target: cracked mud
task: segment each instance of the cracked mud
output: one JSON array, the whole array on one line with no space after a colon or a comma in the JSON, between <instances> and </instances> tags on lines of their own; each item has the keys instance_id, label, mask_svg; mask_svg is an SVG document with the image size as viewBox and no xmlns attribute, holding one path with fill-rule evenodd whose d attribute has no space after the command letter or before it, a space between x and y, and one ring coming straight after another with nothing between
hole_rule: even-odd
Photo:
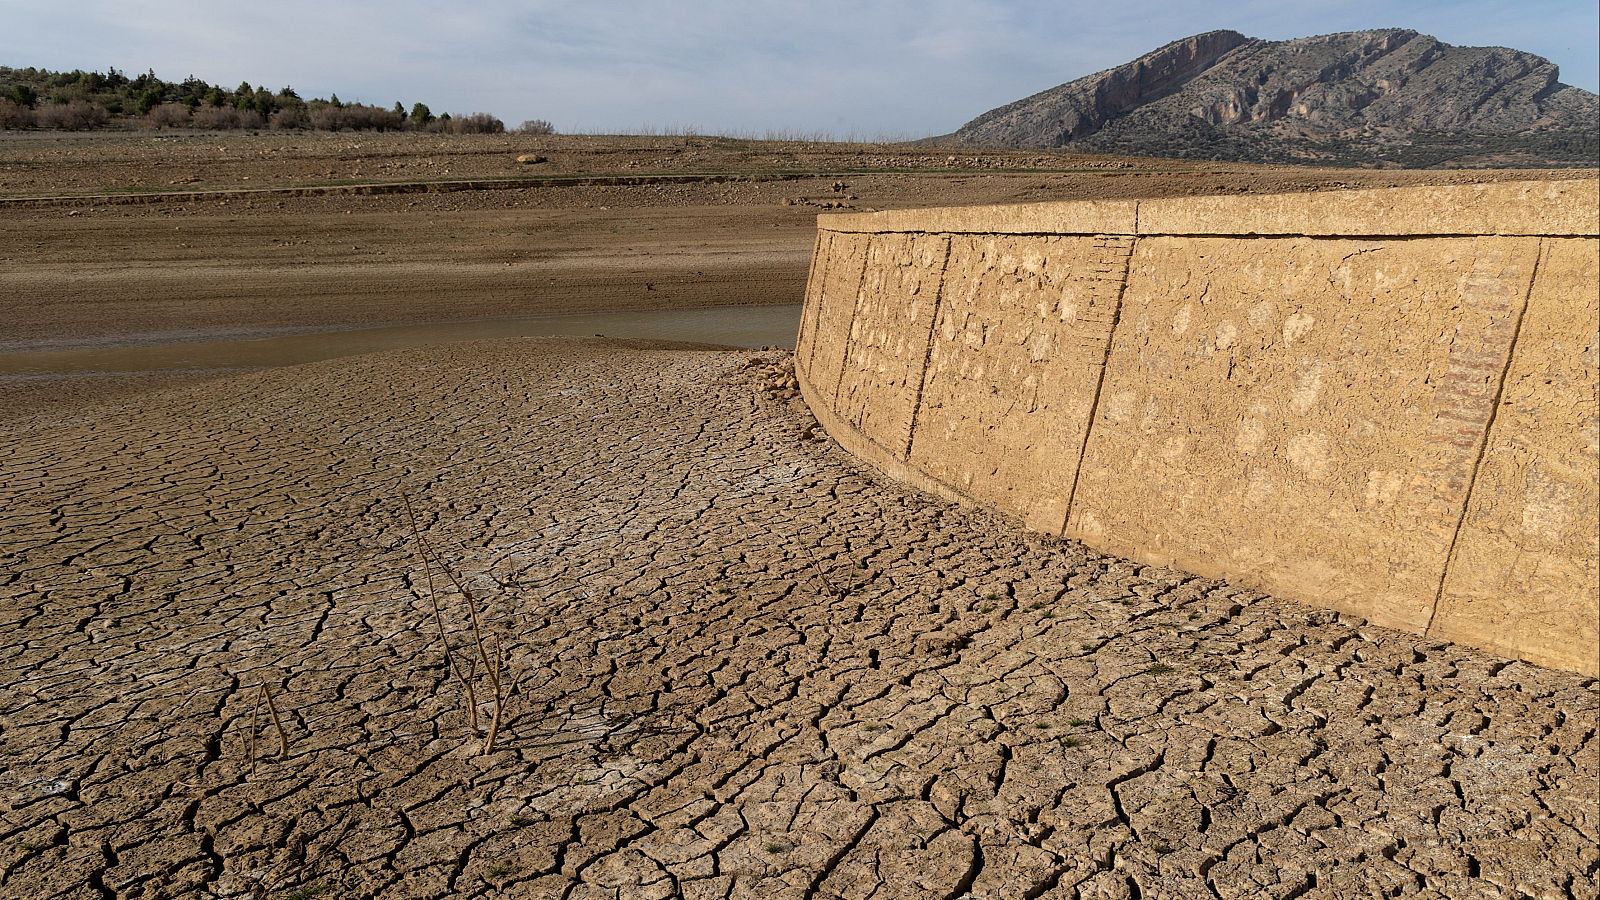
<instances>
[{"instance_id":1,"label":"cracked mud","mask_svg":"<svg viewBox=\"0 0 1600 900\"><path fill-rule=\"evenodd\" d=\"M1596 683L1033 537L985 514L935 501L866 473L819 432L788 388L783 355L656 349L594 341L513 341L361 357L171 388L81 410L0 419L9 453L0 464L0 897L88 897L976 898L1097 897L1595 896L1600 871ZM449 669L401 496L415 503L420 530L479 600L486 631L504 641L506 708L495 751L480 755L461 680ZM460 663L474 644L462 597L433 571L449 646ZM288 748L254 698L268 685ZM491 713L483 667L475 668L480 720Z\"/></svg>"}]
</instances>

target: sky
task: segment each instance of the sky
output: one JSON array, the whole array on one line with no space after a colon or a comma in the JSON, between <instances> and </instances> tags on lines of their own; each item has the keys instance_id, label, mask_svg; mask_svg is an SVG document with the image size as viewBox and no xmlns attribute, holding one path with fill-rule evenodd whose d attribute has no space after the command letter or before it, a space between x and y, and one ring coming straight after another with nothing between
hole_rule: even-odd
<instances>
[{"instance_id":1,"label":"sky","mask_svg":"<svg viewBox=\"0 0 1600 900\"><path fill-rule=\"evenodd\" d=\"M526 119L547 119L563 132L687 129L711 133L826 135L841 138L908 138L947 133L990 108L1131 59L1169 41L1222 27L1269 40L1383 27L1412 28L1451 44L1508 46L1542 55L1560 66L1563 81L1592 91L1600 88L1600 5L1593 0L1232 0L1228 2L1162 2L1158 0L643 0L309 0L75 0L71 3L1 0L0 65L156 72L172 81L192 75L223 85L293 86L306 98L337 92L345 101L427 103L435 113L488 111L513 125Z\"/></svg>"}]
</instances>

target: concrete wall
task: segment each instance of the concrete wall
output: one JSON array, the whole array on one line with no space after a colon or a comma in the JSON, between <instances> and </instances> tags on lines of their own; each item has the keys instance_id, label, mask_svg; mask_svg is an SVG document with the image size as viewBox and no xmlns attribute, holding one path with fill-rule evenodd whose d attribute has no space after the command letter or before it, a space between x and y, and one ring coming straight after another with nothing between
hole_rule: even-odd
<instances>
[{"instance_id":1,"label":"concrete wall","mask_svg":"<svg viewBox=\"0 0 1600 900\"><path fill-rule=\"evenodd\" d=\"M934 492L1010 512L1032 528L1134 559L1218 577L1399 628L1591 675L1600 673L1600 508L1600 428L1597 424L1600 191L1589 179L1267 196L1076 202L823 216L796 356L801 389L823 426L845 447L885 471Z\"/></svg>"}]
</instances>

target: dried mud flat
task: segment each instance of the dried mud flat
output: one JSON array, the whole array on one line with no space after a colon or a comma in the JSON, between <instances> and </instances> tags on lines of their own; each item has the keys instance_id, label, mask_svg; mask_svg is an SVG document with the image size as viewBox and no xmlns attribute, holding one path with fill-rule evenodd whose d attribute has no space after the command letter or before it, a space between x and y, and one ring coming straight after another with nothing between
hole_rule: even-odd
<instances>
[{"instance_id":1,"label":"dried mud flat","mask_svg":"<svg viewBox=\"0 0 1600 900\"><path fill-rule=\"evenodd\" d=\"M1329 613L1027 537L1004 522L882 482L849 460L745 353L660 349L598 341L513 341L376 355L233 377L0 422L10 453L0 465L0 895L8 897L296 897L829 898L1595 896L1600 869L1596 682L1366 626ZM482 756L436 628L401 495L413 497L422 532L483 599L486 629L507 638L509 704L496 751ZM458 659L471 643L459 596L442 592ZM251 702L259 684L271 685L288 748Z\"/></svg>"},{"instance_id":2,"label":"dried mud flat","mask_svg":"<svg viewBox=\"0 0 1600 900\"><path fill-rule=\"evenodd\" d=\"M819 212L837 207L856 210L1029 201L1338 189L1346 187L1564 177L1554 172L1355 171L1001 151L948 153L924 148L674 138L277 134L154 135L146 133L32 134L0 133L0 297L17 297L0 324L0 352L196 340L624 308L651 309L800 303ZM534 178L518 189L449 193L293 195L317 187L368 188L457 179ZM656 175L689 178L714 173L752 179L784 174L794 180L602 185L563 184L561 178ZM128 195L130 191L148 204L118 206L88 199L37 207L17 203L16 196ZM202 200L182 193L197 188L262 192ZM549 161L530 168L515 161L532 150Z\"/></svg>"}]
</instances>

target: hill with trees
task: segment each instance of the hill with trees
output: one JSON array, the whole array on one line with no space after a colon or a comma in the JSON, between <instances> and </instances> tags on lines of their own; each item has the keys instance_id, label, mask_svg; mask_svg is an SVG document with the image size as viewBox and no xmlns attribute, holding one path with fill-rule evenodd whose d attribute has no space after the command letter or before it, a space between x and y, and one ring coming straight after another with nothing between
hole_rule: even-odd
<instances>
[{"instance_id":1,"label":"hill with trees","mask_svg":"<svg viewBox=\"0 0 1600 900\"><path fill-rule=\"evenodd\" d=\"M180 82L165 81L151 71L132 77L112 66L106 72L75 70L68 72L0 66L0 129L90 130L100 128L189 128L207 130L255 129L366 130L422 130L449 133L500 133L506 131L503 121L485 112L435 116L426 103L416 102L408 108L398 100L392 107L341 101L337 95L307 99L289 86L274 90L244 82L231 89L190 76ZM554 133L548 122L526 122L519 130L537 133Z\"/></svg>"}]
</instances>

